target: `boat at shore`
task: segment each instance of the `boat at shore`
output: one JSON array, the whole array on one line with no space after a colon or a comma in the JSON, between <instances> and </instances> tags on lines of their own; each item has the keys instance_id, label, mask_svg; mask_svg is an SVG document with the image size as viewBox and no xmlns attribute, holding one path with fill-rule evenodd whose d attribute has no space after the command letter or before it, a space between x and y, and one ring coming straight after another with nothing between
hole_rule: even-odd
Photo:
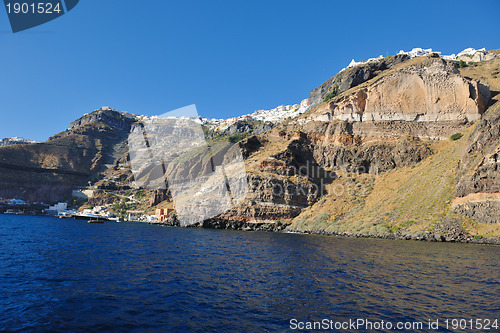
<instances>
[{"instance_id":1,"label":"boat at shore","mask_svg":"<svg viewBox=\"0 0 500 333\"><path fill-rule=\"evenodd\" d=\"M94 214L73 214L71 217L78 220L86 220L90 223L102 223L109 220L108 218L100 215Z\"/></svg>"},{"instance_id":2,"label":"boat at shore","mask_svg":"<svg viewBox=\"0 0 500 333\"><path fill-rule=\"evenodd\" d=\"M57 216L61 219L71 218L75 213L76 212L66 211L61 211L63 212L58 212Z\"/></svg>"}]
</instances>

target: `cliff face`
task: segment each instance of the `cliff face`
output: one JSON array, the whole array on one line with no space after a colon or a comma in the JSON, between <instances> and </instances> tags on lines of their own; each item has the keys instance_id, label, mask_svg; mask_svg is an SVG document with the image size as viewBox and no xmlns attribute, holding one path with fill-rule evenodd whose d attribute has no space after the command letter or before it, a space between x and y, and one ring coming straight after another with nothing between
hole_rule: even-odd
<instances>
[{"instance_id":1,"label":"cliff face","mask_svg":"<svg viewBox=\"0 0 500 333\"><path fill-rule=\"evenodd\" d=\"M317 88L310 92L310 102L313 107L321 103L326 97L329 94L334 90L338 93L341 93L362 83L371 79L376 76L381 72L410 59L408 55L402 54L385 58L381 61L368 64L347 69L336 75L325 82Z\"/></svg>"},{"instance_id":2,"label":"cliff face","mask_svg":"<svg viewBox=\"0 0 500 333\"><path fill-rule=\"evenodd\" d=\"M91 125L99 123L105 124L110 127L116 130L121 131L129 131L131 124L135 121L132 115L125 113L118 112L109 110L96 110L81 117L70 124L70 130L89 124Z\"/></svg>"},{"instance_id":3,"label":"cliff face","mask_svg":"<svg viewBox=\"0 0 500 333\"><path fill-rule=\"evenodd\" d=\"M453 207L456 212L488 223L500 223L500 105L495 105L477 127L472 134L469 139L466 151L457 168L458 174L456 189L456 197L453 201Z\"/></svg>"},{"instance_id":4,"label":"cliff face","mask_svg":"<svg viewBox=\"0 0 500 333\"><path fill-rule=\"evenodd\" d=\"M19 198L33 202L38 201L51 202L70 198L72 189L76 186L84 185L101 171L105 163L112 163L114 158L115 146L125 140L128 134L132 120L114 112L97 111L90 115L85 116L73 123L70 129L55 135L43 143L0 147L0 197Z\"/></svg>"},{"instance_id":5,"label":"cliff face","mask_svg":"<svg viewBox=\"0 0 500 333\"><path fill-rule=\"evenodd\" d=\"M247 228L253 230L280 230L288 225L293 218L324 201L332 193L342 192L341 196L349 191L344 184L346 177L356 177L360 175L377 175L400 167L413 166L431 155L432 151L429 146L416 137L406 137L390 140L382 140L363 142L363 138L353 136L351 124L344 122L327 123L314 126L301 127L302 131L296 130L296 125L271 131L259 136L246 139L240 143L246 160L246 168L248 173L249 193L241 204L212 220L205 222L203 226L211 226L219 228ZM359 184L352 183L349 190L355 190Z\"/></svg>"},{"instance_id":6,"label":"cliff face","mask_svg":"<svg viewBox=\"0 0 500 333\"><path fill-rule=\"evenodd\" d=\"M430 59L417 65L406 67L386 77L358 94L366 95L366 99L360 102L360 106L365 108L360 110L361 120L375 121L384 120L395 120L433 122L456 120L477 121L485 110L490 98L490 93L488 87L476 81L461 77L456 67L440 59ZM340 111L339 116L346 115ZM337 110L333 109L334 116Z\"/></svg>"},{"instance_id":7,"label":"cliff face","mask_svg":"<svg viewBox=\"0 0 500 333\"><path fill-rule=\"evenodd\" d=\"M500 63L498 59L498 52L494 52L497 54L497 59L485 62L479 66L471 66L461 69L462 74L475 79L487 80L491 86L493 98L488 109L484 114L481 120L468 139L457 170L455 197L452 204L454 211L473 219L495 225L500 223L500 143L500 75ZM489 51L486 55L491 58L493 53Z\"/></svg>"},{"instance_id":8,"label":"cliff face","mask_svg":"<svg viewBox=\"0 0 500 333\"><path fill-rule=\"evenodd\" d=\"M487 84L461 76L455 64L446 61L439 58L428 57L424 59L415 59L407 62L405 66L389 71L365 84L344 93L328 102L321 105L306 117L306 121L327 121L340 120L356 122L395 121L418 122L469 122L478 120L485 110L490 99L490 92Z\"/></svg>"},{"instance_id":9,"label":"cliff face","mask_svg":"<svg viewBox=\"0 0 500 333\"><path fill-rule=\"evenodd\" d=\"M498 216L499 110L489 106L491 98L500 90L495 84L495 68L487 70L493 75L470 75L489 66L498 66L500 61L496 60L469 68L467 77L462 74L454 63L430 56L404 61L369 75L366 67L352 68L347 89L329 101L317 104L311 111L264 134L240 142L246 161L246 168L260 184L302 184L299 188L292 186L287 192L273 191L273 186L256 186L242 204L204 225L221 228L236 228L307 231L349 235L374 235L389 237L457 241L470 241L477 237L500 237ZM334 77L312 93L319 101L338 78ZM465 137L451 142L450 135L461 132ZM357 82L352 73L358 73L360 78ZM309 193L306 197L295 193Z\"/></svg>"},{"instance_id":10,"label":"cliff face","mask_svg":"<svg viewBox=\"0 0 500 333\"><path fill-rule=\"evenodd\" d=\"M148 206L170 204L174 193L165 188L165 171L170 182L208 175L213 171L213 161L231 160L236 152L234 143L242 137L248 137L238 143L247 173L248 193L236 206L217 216L198 224L206 227L260 230L284 230L352 235L366 235L435 240L471 240L484 237L500 237L500 93L500 56L488 51L489 59L459 70L455 63L431 56L410 59L405 54L348 69L338 74L311 92L312 110L274 126L263 123L236 122L223 133L205 132L212 156L207 155L207 149L191 150L192 142L204 135L196 125L191 137L183 132L183 150L169 151L170 143L180 138L177 126L160 126L165 119L139 124L133 117L113 111L99 111L88 114L72 123L70 129L51 137L46 143L0 147L0 197L15 197L32 201L55 201L67 198L74 186L85 184L110 164L104 179L96 185L98 195L88 202L94 204L111 203L119 197L107 195L106 191L128 189L133 180L153 191ZM134 132L144 141L142 129L147 129L149 146L160 148L143 155L132 174L127 146ZM196 209L210 211L215 198L203 194ZM164 161L164 166L150 161Z\"/></svg>"}]
</instances>

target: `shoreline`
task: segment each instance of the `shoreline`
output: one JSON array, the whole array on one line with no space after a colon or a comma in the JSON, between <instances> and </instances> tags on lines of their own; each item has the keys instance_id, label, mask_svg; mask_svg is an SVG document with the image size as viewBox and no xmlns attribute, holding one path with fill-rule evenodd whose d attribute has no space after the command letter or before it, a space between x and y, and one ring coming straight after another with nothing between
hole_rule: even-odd
<instances>
[{"instance_id":1,"label":"shoreline","mask_svg":"<svg viewBox=\"0 0 500 333\"><path fill-rule=\"evenodd\" d=\"M365 234L350 232L332 232L321 230L287 230L288 225L280 224L278 225L264 222L251 224L239 222L240 223L227 223L227 220L216 220L216 223L209 223L215 220L208 220L203 222L187 226L180 226L177 221L151 222L146 223L154 225L188 228L218 229L225 230L253 231L272 232L280 233L301 234L320 235L338 237L361 238L387 239L392 240L411 240L416 241L439 242L472 244L491 245L500 246L500 238L490 237L486 237L476 238L473 236L453 238L439 234L425 233L421 235L389 234L384 235L374 234Z\"/></svg>"},{"instance_id":2,"label":"shoreline","mask_svg":"<svg viewBox=\"0 0 500 333\"><path fill-rule=\"evenodd\" d=\"M322 235L335 237L358 238L386 239L391 240L416 241L423 242L421 241L430 242L453 243L472 244L487 245L500 246L500 238L485 237L478 239L473 237L465 239L446 239L443 235L439 238L435 238L433 234L424 234L424 237L419 236L403 235L373 235L354 233L342 233L322 231L287 231L287 233L305 234L316 235Z\"/></svg>"},{"instance_id":3,"label":"shoreline","mask_svg":"<svg viewBox=\"0 0 500 333\"><path fill-rule=\"evenodd\" d=\"M500 238L490 237L483 237L478 239L473 236L457 238L452 238L439 234L425 233L422 235L388 234L383 235L375 234L365 234L350 232L333 232L321 230L287 230L288 225L262 222L263 223L229 223L225 220L217 220L217 223L209 223L215 220L209 220L199 223L187 226L180 226L177 221L150 222L144 221L133 221L125 220L120 222L112 221L106 221L117 223L125 222L138 223L143 223L151 225L185 228L198 228L220 230L227 230L265 232L286 233L290 234L313 235L319 235L335 237L356 238L366 238L379 239L434 242L453 243L474 244L500 246ZM20 215L46 217L51 217L59 220L58 216L42 215L20 214L4 214L7 215ZM72 219L71 216L62 220ZM220 222L225 221L225 224Z\"/></svg>"}]
</instances>

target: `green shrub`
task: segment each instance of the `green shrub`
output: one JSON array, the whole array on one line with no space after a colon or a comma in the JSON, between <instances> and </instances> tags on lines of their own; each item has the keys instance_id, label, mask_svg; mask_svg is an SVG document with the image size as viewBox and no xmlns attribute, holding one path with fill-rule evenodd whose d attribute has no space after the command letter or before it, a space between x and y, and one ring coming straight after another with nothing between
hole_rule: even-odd
<instances>
[{"instance_id":1,"label":"green shrub","mask_svg":"<svg viewBox=\"0 0 500 333\"><path fill-rule=\"evenodd\" d=\"M400 226L394 225L391 227L389 228L391 229L389 229L392 234L396 234L401 228Z\"/></svg>"},{"instance_id":2,"label":"green shrub","mask_svg":"<svg viewBox=\"0 0 500 333\"><path fill-rule=\"evenodd\" d=\"M145 189L139 189L136 193L136 195L135 193L136 197L140 199L146 196L146 194L144 190Z\"/></svg>"},{"instance_id":3,"label":"green shrub","mask_svg":"<svg viewBox=\"0 0 500 333\"><path fill-rule=\"evenodd\" d=\"M462 60L461 59L458 63L459 68L463 68L468 66L467 63Z\"/></svg>"},{"instance_id":4,"label":"green shrub","mask_svg":"<svg viewBox=\"0 0 500 333\"><path fill-rule=\"evenodd\" d=\"M335 84L332 89L325 97L324 102L326 102L333 98L337 96L339 92L339 86L336 84Z\"/></svg>"},{"instance_id":5,"label":"green shrub","mask_svg":"<svg viewBox=\"0 0 500 333\"><path fill-rule=\"evenodd\" d=\"M127 217L127 211L128 207L127 207L125 198L124 198L120 201L116 201L111 207L112 211L121 218L124 219Z\"/></svg>"},{"instance_id":6,"label":"green shrub","mask_svg":"<svg viewBox=\"0 0 500 333\"><path fill-rule=\"evenodd\" d=\"M405 227L415 224L416 222L412 220L406 222L404 222L400 224L401 227Z\"/></svg>"},{"instance_id":7,"label":"green shrub","mask_svg":"<svg viewBox=\"0 0 500 333\"><path fill-rule=\"evenodd\" d=\"M463 136L462 133L457 133L453 134L450 138L451 141L454 141L459 139Z\"/></svg>"},{"instance_id":8,"label":"green shrub","mask_svg":"<svg viewBox=\"0 0 500 333\"><path fill-rule=\"evenodd\" d=\"M248 134L246 133L235 133L233 134L228 136L228 140L232 143L236 143L242 140L248 136Z\"/></svg>"}]
</instances>

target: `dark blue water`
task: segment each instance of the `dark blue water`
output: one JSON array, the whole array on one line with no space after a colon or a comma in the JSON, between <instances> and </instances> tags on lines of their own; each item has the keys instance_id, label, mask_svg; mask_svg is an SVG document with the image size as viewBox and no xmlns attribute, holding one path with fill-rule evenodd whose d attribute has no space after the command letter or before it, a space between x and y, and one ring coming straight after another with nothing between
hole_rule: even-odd
<instances>
[{"instance_id":1,"label":"dark blue water","mask_svg":"<svg viewBox=\"0 0 500 333\"><path fill-rule=\"evenodd\" d=\"M338 321L361 318L373 321L424 321L450 318L498 318L500 313L500 248L489 246L402 241L339 238L320 236L175 228L162 227L136 223L89 224L83 221L36 217L0 215L0 331L69 332L241 332L290 331L290 320L307 321L327 319Z\"/></svg>"}]
</instances>

